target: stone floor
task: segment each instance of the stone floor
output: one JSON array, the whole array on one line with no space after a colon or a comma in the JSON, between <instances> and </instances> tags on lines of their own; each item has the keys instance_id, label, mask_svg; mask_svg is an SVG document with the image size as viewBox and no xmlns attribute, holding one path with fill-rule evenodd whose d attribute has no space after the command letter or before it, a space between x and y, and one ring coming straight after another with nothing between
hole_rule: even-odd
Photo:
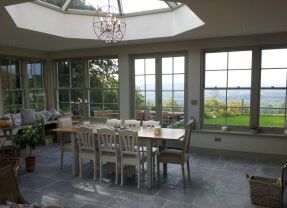
<instances>
[{"instance_id":1,"label":"stone floor","mask_svg":"<svg viewBox=\"0 0 287 208\"><path fill-rule=\"evenodd\" d=\"M248 182L246 178L246 174L264 176L276 178L280 177L281 171L281 162L267 162L263 159L259 159L234 156L219 156L203 154L190 154L191 176L191 184L184 190L183 185L180 166L172 165L168 165L168 175L165 179L161 174L161 187L148 190L145 181L145 175L142 179L142 187L137 190L136 180L127 178L123 187L114 184L114 182L104 182L94 181L92 170L87 162L85 166L83 178L73 177L71 171L71 153L65 153L64 169L60 171L60 157L59 146L55 144L50 145L38 147L32 152L37 158L37 163L35 171L31 173L26 173L24 161L21 161L22 169L19 174L18 179L21 193L27 201L48 204L58 204L72 208L120 208L122 207L141 208L206 208L210 207L217 208L237 208L258 207L250 203ZM26 152L22 151L23 159L25 156Z\"/></svg>"}]
</instances>

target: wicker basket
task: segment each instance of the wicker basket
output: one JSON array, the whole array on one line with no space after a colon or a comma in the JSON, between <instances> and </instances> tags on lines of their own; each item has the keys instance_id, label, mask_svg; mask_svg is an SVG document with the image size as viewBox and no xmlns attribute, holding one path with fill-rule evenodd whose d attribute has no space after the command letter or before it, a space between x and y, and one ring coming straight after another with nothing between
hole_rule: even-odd
<instances>
[{"instance_id":1,"label":"wicker basket","mask_svg":"<svg viewBox=\"0 0 287 208\"><path fill-rule=\"evenodd\" d=\"M256 176L252 176L250 177L247 175L250 187L250 194L251 202L254 204L264 206L266 207L279 208L281 207L281 203L282 191L281 182L276 179L262 177Z\"/></svg>"}]
</instances>

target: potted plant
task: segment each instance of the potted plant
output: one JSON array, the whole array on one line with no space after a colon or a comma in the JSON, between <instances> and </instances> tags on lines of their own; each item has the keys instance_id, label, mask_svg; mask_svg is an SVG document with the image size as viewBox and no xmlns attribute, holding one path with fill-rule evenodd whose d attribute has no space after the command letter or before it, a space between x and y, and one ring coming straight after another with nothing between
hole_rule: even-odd
<instances>
[{"instance_id":1,"label":"potted plant","mask_svg":"<svg viewBox=\"0 0 287 208\"><path fill-rule=\"evenodd\" d=\"M34 156L32 156L32 149L35 149L36 145L42 142L43 136L43 122L41 121L39 121L24 128L20 134L18 135L17 142L20 145L28 145L29 147L29 155L30 156L26 157L26 169L28 172L32 172L34 169L36 162L36 157Z\"/></svg>"}]
</instances>

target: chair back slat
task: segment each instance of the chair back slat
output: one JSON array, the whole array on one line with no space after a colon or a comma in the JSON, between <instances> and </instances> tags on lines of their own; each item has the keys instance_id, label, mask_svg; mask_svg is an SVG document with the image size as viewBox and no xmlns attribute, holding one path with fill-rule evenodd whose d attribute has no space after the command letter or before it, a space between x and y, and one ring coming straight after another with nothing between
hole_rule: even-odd
<instances>
[{"instance_id":1,"label":"chair back slat","mask_svg":"<svg viewBox=\"0 0 287 208\"><path fill-rule=\"evenodd\" d=\"M159 126L160 124L160 122L158 121L151 120L147 121L143 121L142 126L144 128L152 128L156 126Z\"/></svg>"},{"instance_id":2,"label":"chair back slat","mask_svg":"<svg viewBox=\"0 0 287 208\"><path fill-rule=\"evenodd\" d=\"M96 146L96 142L95 138L93 134L93 130L90 128L82 126L81 126L76 129L77 137L79 145L79 149L82 150L95 150Z\"/></svg>"},{"instance_id":3,"label":"chair back slat","mask_svg":"<svg viewBox=\"0 0 287 208\"><path fill-rule=\"evenodd\" d=\"M191 136L192 127L194 123L194 122L193 118L189 123L186 124L184 137L183 142L182 152L184 156L187 153L189 153L189 148L190 144Z\"/></svg>"},{"instance_id":4,"label":"chair back slat","mask_svg":"<svg viewBox=\"0 0 287 208\"><path fill-rule=\"evenodd\" d=\"M134 155L139 154L139 150L138 145L139 145L138 138L138 133L134 131L125 129L126 130L120 130L119 133L120 149L122 154L127 154Z\"/></svg>"},{"instance_id":5,"label":"chair back slat","mask_svg":"<svg viewBox=\"0 0 287 208\"><path fill-rule=\"evenodd\" d=\"M117 145L118 143L116 138L115 131L111 129L106 128L102 128L97 130L98 140L99 147L100 151L111 152L116 152L117 150Z\"/></svg>"}]
</instances>

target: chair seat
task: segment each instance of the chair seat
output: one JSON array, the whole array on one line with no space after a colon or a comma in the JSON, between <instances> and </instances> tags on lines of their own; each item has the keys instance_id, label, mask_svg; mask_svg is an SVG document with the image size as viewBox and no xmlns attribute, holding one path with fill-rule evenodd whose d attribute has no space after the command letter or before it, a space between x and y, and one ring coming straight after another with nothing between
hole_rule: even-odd
<instances>
[{"instance_id":1,"label":"chair seat","mask_svg":"<svg viewBox=\"0 0 287 208\"><path fill-rule=\"evenodd\" d=\"M95 154L94 153L92 150L80 150L80 154L81 158L86 159L94 159L95 158Z\"/></svg>"},{"instance_id":2,"label":"chair seat","mask_svg":"<svg viewBox=\"0 0 287 208\"><path fill-rule=\"evenodd\" d=\"M171 149L166 149L162 151L161 151L157 158L159 162L168 163L174 163L178 164L184 162L183 160L182 162L182 152L181 150Z\"/></svg>"},{"instance_id":3,"label":"chair seat","mask_svg":"<svg viewBox=\"0 0 287 208\"><path fill-rule=\"evenodd\" d=\"M112 152L102 152L101 155L101 159L106 162L114 162L119 161L119 157L116 157L116 154Z\"/></svg>"},{"instance_id":4,"label":"chair seat","mask_svg":"<svg viewBox=\"0 0 287 208\"><path fill-rule=\"evenodd\" d=\"M123 154L122 159L121 157L123 164L130 165L137 165L138 163L137 156L135 155ZM140 162L141 164L147 161L147 156L145 154L141 153L140 154Z\"/></svg>"}]
</instances>

